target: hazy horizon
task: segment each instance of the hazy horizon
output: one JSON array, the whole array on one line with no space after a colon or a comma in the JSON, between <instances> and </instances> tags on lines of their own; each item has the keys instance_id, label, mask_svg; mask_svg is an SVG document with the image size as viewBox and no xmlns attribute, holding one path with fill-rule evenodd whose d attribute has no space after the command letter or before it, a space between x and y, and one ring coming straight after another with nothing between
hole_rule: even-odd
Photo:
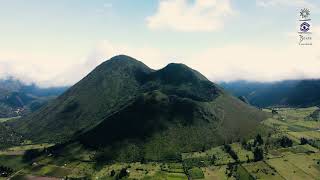
<instances>
[{"instance_id":1,"label":"hazy horizon","mask_svg":"<svg viewBox=\"0 0 320 180\"><path fill-rule=\"evenodd\" d=\"M2 23L0 47L0 80L9 77L14 77L28 83L33 82L44 87L73 85L102 62L118 54L125 54L137 59L154 69L159 69L170 63L183 63L205 75L209 79L214 82L242 80L261 82L268 82L299 79L315 79L320 78L320 16L320 2L316 0L247 0L243 1L227 0L156 0L148 1L138 0L134 2L126 0L65 1L61 0L53 1L30 0L27 4L17 0L7 1L1 0L0 19ZM311 16L312 46L298 46L299 13L302 8L310 8Z\"/></svg>"}]
</instances>

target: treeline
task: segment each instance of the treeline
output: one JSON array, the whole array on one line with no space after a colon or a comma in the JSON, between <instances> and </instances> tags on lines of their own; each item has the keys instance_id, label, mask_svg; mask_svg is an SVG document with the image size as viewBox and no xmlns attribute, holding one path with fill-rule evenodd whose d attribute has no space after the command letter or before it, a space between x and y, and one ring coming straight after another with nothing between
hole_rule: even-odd
<instances>
[{"instance_id":1,"label":"treeline","mask_svg":"<svg viewBox=\"0 0 320 180\"><path fill-rule=\"evenodd\" d=\"M229 144L225 144L224 147L224 151L227 153L237 162L239 161L239 157L237 155L234 151Z\"/></svg>"},{"instance_id":2,"label":"treeline","mask_svg":"<svg viewBox=\"0 0 320 180\"><path fill-rule=\"evenodd\" d=\"M3 149L14 146L19 145L22 141L22 136L14 132L11 127L10 127L5 123L0 123L0 150Z\"/></svg>"}]
</instances>

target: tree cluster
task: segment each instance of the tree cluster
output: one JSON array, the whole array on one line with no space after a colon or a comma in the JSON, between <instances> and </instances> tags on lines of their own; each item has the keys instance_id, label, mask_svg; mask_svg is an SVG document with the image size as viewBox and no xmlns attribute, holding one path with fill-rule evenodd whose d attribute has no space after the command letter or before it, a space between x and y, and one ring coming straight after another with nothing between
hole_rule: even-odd
<instances>
[{"instance_id":1,"label":"tree cluster","mask_svg":"<svg viewBox=\"0 0 320 180\"><path fill-rule=\"evenodd\" d=\"M308 144L309 143L308 139L307 139L303 137L300 139L300 144L303 145Z\"/></svg>"},{"instance_id":2,"label":"tree cluster","mask_svg":"<svg viewBox=\"0 0 320 180\"><path fill-rule=\"evenodd\" d=\"M36 149L31 149L26 151L24 152L26 153L24 153L22 158L23 162L29 162L33 160L43 154L43 151Z\"/></svg>"},{"instance_id":3,"label":"tree cluster","mask_svg":"<svg viewBox=\"0 0 320 180\"><path fill-rule=\"evenodd\" d=\"M225 144L224 147L224 151L230 155L235 161L239 161L239 157L237 155L234 151L229 144Z\"/></svg>"},{"instance_id":4,"label":"tree cluster","mask_svg":"<svg viewBox=\"0 0 320 180\"><path fill-rule=\"evenodd\" d=\"M122 168L116 178L117 180L120 179L121 179L125 177L129 176L129 172L127 168Z\"/></svg>"},{"instance_id":5,"label":"tree cluster","mask_svg":"<svg viewBox=\"0 0 320 180\"><path fill-rule=\"evenodd\" d=\"M227 165L225 174L229 177L235 176L235 174L238 168L237 164L232 163L228 163Z\"/></svg>"},{"instance_id":6,"label":"tree cluster","mask_svg":"<svg viewBox=\"0 0 320 180\"><path fill-rule=\"evenodd\" d=\"M264 153L262 148L257 147L253 152L254 156L254 161L260 161L264 159Z\"/></svg>"},{"instance_id":7,"label":"tree cluster","mask_svg":"<svg viewBox=\"0 0 320 180\"><path fill-rule=\"evenodd\" d=\"M260 134L258 134L255 139L254 142L254 146L256 146L259 145L257 146L263 145L264 142Z\"/></svg>"},{"instance_id":8,"label":"tree cluster","mask_svg":"<svg viewBox=\"0 0 320 180\"><path fill-rule=\"evenodd\" d=\"M5 166L0 166L0 177L8 177L15 171L13 169Z\"/></svg>"},{"instance_id":9,"label":"tree cluster","mask_svg":"<svg viewBox=\"0 0 320 180\"><path fill-rule=\"evenodd\" d=\"M293 145L293 141L287 137L285 136L281 137L278 141L278 142L280 145L280 146L285 148L286 147L291 147Z\"/></svg>"}]
</instances>

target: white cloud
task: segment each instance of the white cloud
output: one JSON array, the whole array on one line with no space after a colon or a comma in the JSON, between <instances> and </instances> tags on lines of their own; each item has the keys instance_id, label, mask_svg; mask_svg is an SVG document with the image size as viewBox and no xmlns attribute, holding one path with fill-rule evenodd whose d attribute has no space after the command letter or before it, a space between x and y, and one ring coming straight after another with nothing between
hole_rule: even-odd
<instances>
[{"instance_id":1,"label":"white cloud","mask_svg":"<svg viewBox=\"0 0 320 180\"><path fill-rule=\"evenodd\" d=\"M256 0L257 5L262 7L277 6L288 6L293 7L306 8L311 8L316 7L313 4L305 0Z\"/></svg>"},{"instance_id":2,"label":"white cloud","mask_svg":"<svg viewBox=\"0 0 320 180\"><path fill-rule=\"evenodd\" d=\"M41 82L49 80L54 81L56 80L52 78L56 76L60 73L72 65L72 62L68 61L67 59L60 56L53 56L38 55L36 56L29 53L17 52L11 52L5 51L7 52L1 52L0 59L0 78L5 78L9 76L12 76L22 80L28 83L36 81L37 82Z\"/></svg>"},{"instance_id":3,"label":"white cloud","mask_svg":"<svg viewBox=\"0 0 320 180\"><path fill-rule=\"evenodd\" d=\"M27 83L35 82L42 86L48 86L71 85L75 83L81 79L98 65L104 61L107 60L116 55L123 54L129 55L155 68L161 68L170 61L170 57L162 54L156 49L145 46L135 47L122 44L117 44L106 41L102 41L85 57L77 59L73 58L68 59L59 57L39 56L34 56L29 54L17 52L7 53L0 53L0 78L5 78L9 76L15 77Z\"/></svg>"},{"instance_id":4,"label":"white cloud","mask_svg":"<svg viewBox=\"0 0 320 180\"><path fill-rule=\"evenodd\" d=\"M224 25L226 18L235 13L232 8L229 0L196 0L192 3L187 0L163 0L159 2L159 6L157 12L153 15L147 18L147 26L152 29L161 29L179 31L187 32L200 31L215 31L221 29Z\"/></svg>"},{"instance_id":5,"label":"white cloud","mask_svg":"<svg viewBox=\"0 0 320 180\"><path fill-rule=\"evenodd\" d=\"M298 46L298 33L295 37L291 32L288 40L290 45L281 47L276 47L253 44L237 44L229 45L217 48L210 48L189 54L183 54L176 52L163 52L155 48L144 46L137 47L121 44L115 44L105 41L98 45L88 58L86 62L75 68L77 72L68 71L67 75L63 77L70 77L70 74L77 75L74 80L84 76L79 76L79 70L83 69L84 75L104 60L108 59L115 55L122 54L127 54L143 62L150 67L155 69L159 69L171 62L184 63L202 73L213 81L229 81L241 79L255 81L273 81L289 79L320 78L320 53L318 50L320 47L320 27L314 27L313 34L313 46Z\"/></svg>"},{"instance_id":6,"label":"white cloud","mask_svg":"<svg viewBox=\"0 0 320 180\"><path fill-rule=\"evenodd\" d=\"M288 79L317 78L320 78L320 73L319 69L320 65L320 60L316 53L315 48L311 47L294 46L283 48L277 48L259 47L252 45L240 44L242 45L234 45L221 48L211 48L194 56L189 63L189 65L199 70L207 76L210 80L217 81L247 80L256 81L274 81Z\"/></svg>"},{"instance_id":7,"label":"white cloud","mask_svg":"<svg viewBox=\"0 0 320 180\"><path fill-rule=\"evenodd\" d=\"M289 45L281 47L275 44L275 47L269 45L255 44L232 44L215 48L209 48L196 52L190 52L188 55L177 51L167 52L145 45L137 46L122 44L117 44L107 41L100 42L87 57L76 59L67 59L59 57L32 56L27 54L21 54L17 55L0 53L0 77L11 75L28 82L34 81L43 86L71 85L78 81L98 65L104 61L116 55L125 54L133 57L143 62L152 68L157 69L164 67L167 63L174 62L183 63L199 71L213 81L229 81L242 79L256 81L271 81L289 79L316 78L320 78L320 73L319 69L320 65L320 26L313 28L313 35L312 46L298 46L298 34L288 33L287 35Z\"/></svg>"},{"instance_id":8,"label":"white cloud","mask_svg":"<svg viewBox=\"0 0 320 180\"><path fill-rule=\"evenodd\" d=\"M289 45L281 47L275 44L275 47L271 46L266 46L254 44L240 44L230 45L219 48L209 48L206 50L193 55L187 63L192 67L203 73L210 79L214 81L250 80L253 81L274 81L290 79L297 79L320 78L320 73L319 69L320 65L320 26L313 28L312 41L313 46L302 46L298 45L299 41L299 37L297 33L287 33L288 43Z\"/></svg>"}]
</instances>

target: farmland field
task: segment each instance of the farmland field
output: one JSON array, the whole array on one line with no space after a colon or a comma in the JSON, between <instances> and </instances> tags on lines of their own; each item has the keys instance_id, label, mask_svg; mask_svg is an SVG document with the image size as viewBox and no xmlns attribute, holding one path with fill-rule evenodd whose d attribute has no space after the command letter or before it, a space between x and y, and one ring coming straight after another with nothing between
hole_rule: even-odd
<instances>
[{"instance_id":1,"label":"farmland field","mask_svg":"<svg viewBox=\"0 0 320 180\"><path fill-rule=\"evenodd\" d=\"M243 148L242 148L240 143L234 143L232 144L231 145L232 149L235 151L239 158L239 160L243 162L252 160L253 159L253 155L252 151L249 151Z\"/></svg>"},{"instance_id":2,"label":"farmland field","mask_svg":"<svg viewBox=\"0 0 320 180\"><path fill-rule=\"evenodd\" d=\"M219 180L236 179L231 177L230 178L225 174L226 170L226 165L222 166L214 166L206 167L202 168L205 176L205 178L203 179L208 180Z\"/></svg>"},{"instance_id":3,"label":"farmland field","mask_svg":"<svg viewBox=\"0 0 320 180\"><path fill-rule=\"evenodd\" d=\"M92 159L96 153L82 148L79 144L73 144L58 156L54 157L50 154L38 157L27 163L22 160L25 152L31 149L36 149L40 151L54 145L52 144L26 144L5 149L0 152L0 165L10 167L14 169L13 179L27 177L42 177L61 178L66 177L100 179L116 179L120 172L124 169L128 172L126 179L163 180L161 179L176 180L199 179L211 180L236 179L264 179L268 180L297 179L319 179L320 175L320 154L319 150L320 132L318 130L319 122L307 120L305 117L309 115L315 108L308 108L298 109L286 108L278 109L278 113L261 123L272 129L272 134L262 137L263 142L257 143L257 139L251 139L244 142L234 142L230 144L231 151L226 151L224 146L213 147L203 151L186 153L181 153L181 161L169 162L133 162L125 163L115 162L111 164L97 165ZM255 160L254 150L259 148L263 150L263 160ZM301 145L301 138L308 140ZM285 140L286 144L280 143ZM282 138L286 136L289 140Z\"/></svg>"},{"instance_id":4,"label":"farmland field","mask_svg":"<svg viewBox=\"0 0 320 180\"><path fill-rule=\"evenodd\" d=\"M184 160L194 158L202 158L207 159L212 156L214 155L216 158L215 163L213 164L218 165L225 165L225 164L234 162L234 158L233 160L232 157L224 151L222 146L217 146L219 147L212 148L204 152L185 153L182 154L182 159Z\"/></svg>"},{"instance_id":5,"label":"farmland field","mask_svg":"<svg viewBox=\"0 0 320 180\"><path fill-rule=\"evenodd\" d=\"M269 166L266 162L262 161L258 161L260 162L248 163L243 165L243 166L254 178L259 179L267 179L274 180L283 179L276 171L276 170Z\"/></svg>"},{"instance_id":6,"label":"farmland field","mask_svg":"<svg viewBox=\"0 0 320 180\"><path fill-rule=\"evenodd\" d=\"M18 117L5 118L0 118L0 123L8 121L8 120L20 118L20 116L16 116Z\"/></svg>"},{"instance_id":7,"label":"farmland field","mask_svg":"<svg viewBox=\"0 0 320 180\"><path fill-rule=\"evenodd\" d=\"M277 171L281 176L286 178L289 179L312 179L312 177L299 168L289 162L284 158L277 158L273 159L267 160L267 163Z\"/></svg>"}]
</instances>

